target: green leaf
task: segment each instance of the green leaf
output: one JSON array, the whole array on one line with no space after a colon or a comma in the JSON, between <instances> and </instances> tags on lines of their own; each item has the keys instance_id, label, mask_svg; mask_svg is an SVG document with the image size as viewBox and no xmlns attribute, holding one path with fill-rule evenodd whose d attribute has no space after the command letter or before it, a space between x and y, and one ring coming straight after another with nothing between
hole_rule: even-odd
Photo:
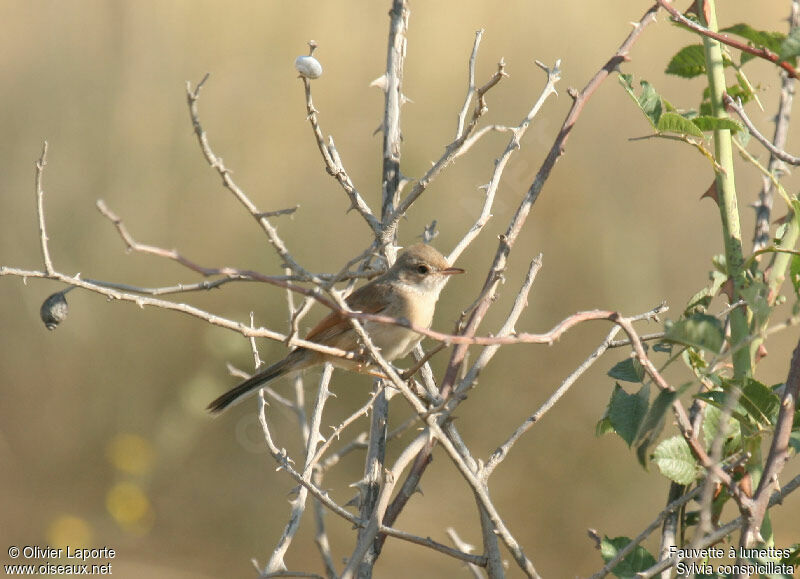
<instances>
[{"instance_id":1,"label":"green leaf","mask_svg":"<svg viewBox=\"0 0 800 579\"><path fill-rule=\"evenodd\" d=\"M724 334L722 324L717 318L706 314L694 314L690 317L676 322L667 327L664 339L697 348L703 349L715 354L721 350L724 340Z\"/></svg>"},{"instance_id":2,"label":"green leaf","mask_svg":"<svg viewBox=\"0 0 800 579\"><path fill-rule=\"evenodd\" d=\"M703 132L690 120L677 113L671 112L664 112L658 119L656 125L657 131L664 133L672 133L684 135L688 135L703 138Z\"/></svg>"},{"instance_id":3,"label":"green leaf","mask_svg":"<svg viewBox=\"0 0 800 579\"><path fill-rule=\"evenodd\" d=\"M796 431L790 434L789 442L789 446L794 449L795 453L800 453L800 432Z\"/></svg>"},{"instance_id":4,"label":"green leaf","mask_svg":"<svg viewBox=\"0 0 800 579\"><path fill-rule=\"evenodd\" d=\"M705 401L712 406L720 410L724 410L726 408L728 392L721 390L715 390L711 391L699 393L694 397ZM747 412L739 401L732 411L732 417L741 424L749 425L750 421L748 417Z\"/></svg>"},{"instance_id":5,"label":"green leaf","mask_svg":"<svg viewBox=\"0 0 800 579\"><path fill-rule=\"evenodd\" d=\"M800 53L800 28L797 27L792 29L788 36L782 41L779 51L779 57L782 62L797 57Z\"/></svg>"},{"instance_id":6,"label":"green leaf","mask_svg":"<svg viewBox=\"0 0 800 579\"><path fill-rule=\"evenodd\" d=\"M689 301L684 311L683 316L688 317L696 313L705 313L712 300L717 294L726 280L726 276L718 271L715 270L708 273L711 280L710 286L704 288L697 292Z\"/></svg>"},{"instance_id":7,"label":"green leaf","mask_svg":"<svg viewBox=\"0 0 800 579\"><path fill-rule=\"evenodd\" d=\"M647 410L649 402L649 386L644 384L636 394L629 394L616 383L606 412L606 416L614 430L630 447L634 440Z\"/></svg>"},{"instance_id":8,"label":"green leaf","mask_svg":"<svg viewBox=\"0 0 800 579\"><path fill-rule=\"evenodd\" d=\"M718 118L713 116L701 115L692 119L692 121L697 128L702 131L713 131L718 129L722 130L726 129L731 131L734 134L745 129L742 125L730 118Z\"/></svg>"},{"instance_id":9,"label":"green leaf","mask_svg":"<svg viewBox=\"0 0 800 579\"><path fill-rule=\"evenodd\" d=\"M615 576L623 578L631 578L636 576L636 574L651 567L656 564L656 559L645 549L641 545L637 545L633 551L621 561L613 570ZM607 563L617 556L617 554L631 542L631 539L627 537L618 537L611 539L604 535L600 548L602 559Z\"/></svg>"},{"instance_id":10,"label":"green leaf","mask_svg":"<svg viewBox=\"0 0 800 579\"><path fill-rule=\"evenodd\" d=\"M662 113L663 107L661 98L650 83L644 80L640 81L642 89L641 94L637 97L633 85L633 75L627 74L620 74L619 79L620 83L629 95L639 107L645 115L653 128L656 128Z\"/></svg>"},{"instance_id":11,"label":"green leaf","mask_svg":"<svg viewBox=\"0 0 800 579\"><path fill-rule=\"evenodd\" d=\"M614 432L614 429L610 421L607 416L603 416L597 423L595 429L595 435L598 437Z\"/></svg>"},{"instance_id":12,"label":"green leaf","mask_svg":"<svg viewBox=\"0 0 800 579\"><path fill-rule=\"evenodd\" d=\"M705 409L705 415L702 426L705 446L709 451L714 440L720 433L722 429L722 424L723 410L715 406L708 404ZM741 430L739 422L729 417L725 430L725 434L726 440L739 440L741 436Z\"/></svg>"},{"instance_id":13,"label":"green leaf","mask_svg":"<svg viewBox=\"0 0 800 579\"><path fill-rule=\"evenodd\" d=\"M747 379L738 403L743 407L745 411L755 424L765 427L772 427L777 419L778 412L780 407L780 400L773 390L762 383L752 379Z\"/></svg>"},{"instance_id":14,"label":"green leaf","mask_svg":"<svg viewBox=\"0 0 800 579\"><path fill-rule=\"evenodd\" d=\"M794 254L791 259L790 268L790 278L795 292L800 298L800 256Z\"/></svg>"},{"instance_id":15,"label":"green leaf","mask_svg":"<svg viewBox=\"0 0 800 579\"><path fill-rule=\"evenodd\" d=\"M672 57L665 71L666 73L685 78L692 78L706 73L704 46L701 43L684 47Z\"/></svg>"},{"instance_id":16,"label":"green leaf","mask_svg":"<svg viewBox=\"0 0 800 579\"><path fill-rule=\"evenodd\" d=\"M671 480L679 484L688 485L695 481L699 472L698 466L685 440L678 435L661 442L655 450L652 459L658 466L662 474Z\"/></svg>"},{"instance_id":17,"label":"green leaf","mask_svg":"<svg viewBox=\"0 0 800 579\"><path fill-rule=\"evenodd\" d=\"M662 390L656 397L643 419L636 437L637 447L637 458L642 466L646 466L648 450L657 439L664 427L666 414L668 413L674 400L679 396L680 391L672 392ZM688 387L690 383L681 388L681 391Z\"/></svg>"},{"instance_id":18,"label":"green leaf","mask_svg":"<svg viewBox=\"0 0 800 579\"><path fill-rule=\"evenodd\" d=\"M744 105L756 97L752 87L749 81L741 70L737 70L737 80L738 84L729 86L726 92L734 99L740 99Z\"/></svg>"},{"instance_id":19,"label":"green leaf","mask_svg":"<svg viewBox=\"0 0 800 579\"><path fill-rule=\"evenodd\" d=\"M753 280L749 286L741 290L741 296L747 303L748 307L753 315L753 327L762 327L770 317L772 310L769 304L767 297L769 289L765 283L761 281Z\"/></svg>"},{"instance_id":20,"label":"green leaf","mask_svg":"<svg viewBox=\"0 0 800 579\"><path fill-rule=\"evenodd\" d=\"M658 341L652 346L653 350L659 352L663 353L672 354L673 344L663 341Z\"/></svg>"},{"instance_id":21,"label":"green leaf","mask_svg":"<svg viewBox=\"0 0 800 579\"><path fill-rule=\"evenodd\" d=\"M745 23L741 23L722 29L721 32L731 33L742 37L748 40L752 45L764 47L776 53L780 53L782 45L786 38L786 35L778 32L764 31L757 30Z\"/></svg>"},{"instance_id":22,"label":"green leaf","mask_svg":"<svg viewBox=\"0 0 800 579\"><path fill-rule=\"evenodd\" d=\"M618 363L607 373L609 377L614 378L618 380L635 383L643 380L645 373L644 369L638 359L634 358L629 358Z\"/></svg>"}]
</instances>

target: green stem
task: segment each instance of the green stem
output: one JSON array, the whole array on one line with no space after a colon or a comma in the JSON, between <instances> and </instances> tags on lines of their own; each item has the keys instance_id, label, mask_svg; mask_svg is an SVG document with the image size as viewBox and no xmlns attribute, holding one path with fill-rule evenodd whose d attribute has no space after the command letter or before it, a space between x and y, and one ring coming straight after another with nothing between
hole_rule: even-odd
<instances>
[{"instance_id":1,"label":"green stem","mask_svg":"<svg viewBox=\"0 0 800 579\"><path fill-rule=\"evenodd\" d=\"M800 234L800 228L798 225L798 215L792 215L786 230L778 245L779 252L777 250L774 259L769 270L768 279L768 285L770 292L770 305L774 305L776 299L785 280L786 273L792 260L797 253L793 251Z\"/></svg>"},{"instance_id":2,"label":"green stem","mask_svg":"<svg viewBox=\"0 0 800 579\"><path fill-rule=\"evenodd\" d=\"M715 158L723 170L717 172L716 182L728 274L733 283L732 303L740 299L746 282L738 206L734 178L732 135L728 129L714 130ZM729 117L722 104L722 96L725 90L725 81L721 46L718 42L703 36L713 115L720 119ZM749 334L748 313L744 308L736 308L730 314L731 342L732 347L747 338ZM733 353L734 378L740 381L751 374L751 348L738 348ZM708 20L705 24L712 31L718 30L714 0L697 0L698 14L706 14Z\"/></svg>"}]
</instances>

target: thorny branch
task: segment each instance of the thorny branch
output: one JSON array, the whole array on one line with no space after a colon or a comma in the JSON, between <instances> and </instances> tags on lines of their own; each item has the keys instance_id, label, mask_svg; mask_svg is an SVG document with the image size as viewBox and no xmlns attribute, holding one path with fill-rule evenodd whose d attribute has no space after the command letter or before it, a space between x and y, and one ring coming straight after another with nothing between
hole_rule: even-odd
<instances>
[{"instance_id":1,"label":"thorny branch","mask_svg":"<svg viewBox=\"0 0 800 579\"><path fill-rule=\"evenodd\" d=\"M673 18L673 19L692 31L715 40L719 42L773 63L780 67L792 78L797 78L798 72L791 63L781 60L779 56L764 46L755 47L739 41L724 33L715 32L708 29L694 21L687 18L676 9L669 0L657 0L658 4L666 10Z\"/></svg>"},{"instance_id":2,"label":"thorny branch","mask_svg":"<svg viewBox=\"0 0 800 579\"><path fill-rule=\"evenodd\" d=\"M346 428L373 408L378 389L366 403L337 426L326 440L321 434L320 425L330 371L326 369L311 422L299 419L306 431L306 450L302 472L295 469L285 450L275 444L267 422L264 392L259 395L259 417L267 446L278 465L300 484L300 491L292 503L291 517L265 571L280 576L286 568L283 559L296 531L309 492L316 502L360 528L360 538L343 576L354 574L370 548L379 554L383 536L392 536L423 545L468 563L473 573L487 567L491 576L502 576L502 568L492 570L492 551L484 533L484 555L473 555L455 534L451 534L457 549L392 528L391 524L415 489L436 444L440 444L475 494L481 517L489 534L500 538L526 576L538 576L533 564L505 524L490 497L487 480L516 443L605 351L629 344L652 380L663 390L675 392L648 358L642 340L662 338L662 333L639 337L632 322L652 318L666 308L662 306L639 316L625 317L614 311L598 310L573 314L544 334L518 333L514 330L541 262L534 260L505 324L496 335L479 336L477 332L500 283L512 247L584 107L600 83L627 58L629 49L654 17L657 5L648 10L616 53L578 94L572 91L573 105L554 143L503 236L476 306L471 310L464 329L449 334L410 324L407 320L350 311L340 294L321 295L337 281L367 276L376 272L349 269L380 246L390 257L399 221L441 171L489 131L511 132L509 144L496 162L479 218L449 255L453 262L478 235L490 217L492 204L505 166L540 107L554 89L560 72L558 63L546 71L549 79L536 104L517 127L494 125L475 130L487 108L485 95L505 77L504 62L482 87L475 87L476 59L483 31L477 31L470 59L467 97L459 113L455 139L447 146L444 154L401 201L399 110L405 98L400 90L409 11L403 2L397 0L394 8L385 87L387 94L385 123L384 198L382 221L376 217L349 177L330 137L326 144L311 97L310 81L303 77L308 118L328 172L336 179L376 237L376 244L336 274L311 274L296 262L269 219L295 210L259 211L231 177L231 172L213 152L199 120L197 102L208 75L194 88L187 84L187 101L198 142L209 165L219 173L225 187L236 197L258 223L289 270L285 276L269 276L246 270L204 267L175 251L136 242L119 218L98 200L98 209L111 220L128 249L170 259L203 276L225 276L215 281L150 290L60 274L52 265L45 228L42 180L47 151L47 142L36 165L36 188L43 271L0 267L0 275L47 278L98 293L109 298L182 312L249 337L265 337L339 356L350 357L354 354L296 338L298 320L306 308L292 309L291 327L287 335L229 320L188 305L136 295L142 293L174 293L217 287L232 281L261 281L304 295L349 318L376 365L384 371L387 383L400 391L416 414L404 427L423 422L424 430L405 448L391 470L379 473L375 505L359 518L337 504L321 486L323 473L348 452L367 445L363 433L331 455L328 451ZM448 418L501 344L552 344L578 323L601 320L614 324L606 339L562 384L541 408L524 421L483 464L475 459ZM454 348L436 405L426 405L374 346L362 325L369 321L403 326ZM724 482L748 517L740 518L750 538L756 537L765 509L776 500L770 493L786 457L786 444L800 384L800 347L798 343L781 407L781 415L762 483L752 500L745 496L729 474L709 458L684 408L677 399L673 406L678 425L697 460ZM697 490L668 505L658 518L596 576L601 577L657 527L659 520L694 497ZM468 345L486 346L476 361L462 378ZM320 544L329 577L336 575L328 545ZM397 482L405 470L410 471L394 502L390 502ZM327 543L321 521L318 542ZM613 340L621 329L627 334L627 340ZM299 281L314 283L311 289L292 283ZM788 495L792 482L781 490ZM672 13L665 0L658 1ZM467 118L473 100L472 117Z\"/></svg>"}]
</instances>

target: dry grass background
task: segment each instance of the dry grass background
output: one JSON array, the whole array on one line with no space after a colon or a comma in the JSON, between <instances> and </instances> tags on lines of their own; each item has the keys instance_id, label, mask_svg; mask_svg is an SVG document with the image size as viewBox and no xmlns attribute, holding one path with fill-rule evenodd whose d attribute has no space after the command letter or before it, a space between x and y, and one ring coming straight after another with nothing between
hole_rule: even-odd
<instances>
[{"instance_id":1,"label":"dry grass background","mask_svg":"<svg viewBox=\"0 0 800 579\"><path fill-rule=\"evenodd\" d=\"M190 272L155 258L127 254L113 227L95 211L94 201L103 197L140 241L177 248L197 262L277 272L280 264L258 229L225 191L197 148L185 105L184 82L212 73L199 104L212 145L256 203L265 210L301 205L295 217L278 219L281 234L297 258L311 270L332 271L368 243L370 233L325 172L305 119L302 91L291 64L313 37L326 72L313 86L323 129L334 137L348 171L370 203L378 206L379 190L381 92L367 86L384 69L388 3L155 1L30 0L0 3L0 161L0 264L36 268L40 262L34 209L33 166L45 137L51 143L44 185L52 253L57 269L90 277L151 286L194 281ZM57 285L4 277L0 282L0 544L110 545L116 549L115 575L123 577L207 577L251 575L251 557L265 561L286 520L290 479L278 472L260 444L254 403L240 405L215 421L203 414L205 403L234 382L224 370L227 360L247 369L251 361L246 340L181 315L110 302L78 291L70 293L71 316L52 334L38 320L39 304ZM689 296L705 283L711 255L722 251L716 206L699 198L713 178L707 163L691 149L668 142L627 140L649 132L644 120L612 77L590 102L516 246L502 299L483 327L496 329L532 256L543 251L544 264L519 330L542 331L577 309L616 308L634 315L666 299L676 316ZM532 61L564 61L559 98L548 102L506 174L490 225L460 264L470 272L447 288L433 327L446 331L480 286L496 243L570 105L566 87L581 86L609 56L648 6L647 2L445 2L412 4L405 86L403 172L418 177L449 143L465 90L466 65L475 29L485 28L477 76L486 79L503 56L511 77L490 94L488 122L518 123L535 99L544 78ZM587 575L601 561L585 533L591 526L610 536L636 534L664 503L668 484L657 472L642 470L618 438L593 436L613 384L603 373L624 353L618 352L583 378L560 405L522 440L496 475L493 493L508 523L544 576ZM459 426L478 455L487 455L594 348L605 326L579 328L553 347L514 346L502 350L458 415ZM496 135L454 165L416 205L401 229L401 242L412 243L431 219L439 220L438 247L449 250L480 209L481 190L506 137ZM437 453L419 495L398 522L399 527L445 541L443 527L452 524L469 542L480 543L472 499L448 459ZM702 84L664 77L667 58L694 39L661 17L636 46L625 70L647 78L678 106L696 106ZM284 328L283 292L253 284L186 298L195 304L243 320L254 310L260 323ZM464 575L458 563L408 544L389 541L376 572L379 577ZM718 5L721 24L749 21L756 28L784 30L789 2L730 0ZM369 380L338 375L328 423L334 424L367 396ZM784 380L796 330L773 341L760 378L768 383ZM767 113L752 115L769 133L778 83L769 65L753 63L752 76L761 86ZM773 520L779 537L797 542L797 499L793 496ZM314 554L307 520L287 562L301 568ZM298 451L291 415L271 410L283 446ZM736 174L743 206L753 202L760 179L747 167ZM352 456L328 482L335 489L361 476L360 457ZM348 554L348 526L329 516L337 558ZM264 360L283 356L283 345L263 343ZM743 207L745 236L752 232L753 212ZM408 412L398 400L391 417L399 422Z\"/></svg>"}]
</instances>

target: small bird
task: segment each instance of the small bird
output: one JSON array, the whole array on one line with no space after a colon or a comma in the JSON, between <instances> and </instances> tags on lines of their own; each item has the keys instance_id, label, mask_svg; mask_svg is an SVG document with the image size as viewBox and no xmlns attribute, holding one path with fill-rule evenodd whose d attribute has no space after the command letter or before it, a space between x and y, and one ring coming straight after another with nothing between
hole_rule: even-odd
<instances>
[{"instance_id":1,"label":"small bird","mask_svg":"<svg viewBox=\"0 0 800 579\"><path fill-rule=\"evenodd\" d=\"M446 258L430 245L416 244L401 253L392 267L348 296L345 303L354 311L406 319L414 325L429 328L440 293L450 275L464 273L463 269L451 267ZM207 408L213 414L217 414L247 394L277 378L328 362L349 370L362 371L369 364L363 358L354 360L324 354L314 350L298 347L281 360L259 372L211 402ZM390 361L406 356L423 337L415 331L396 325L367 321L362 325L386 360ZM359 348L359 338L346 316L332 311L316 325L306 337L307 340L353 352Z\"/></svg>"}]
</instances>

